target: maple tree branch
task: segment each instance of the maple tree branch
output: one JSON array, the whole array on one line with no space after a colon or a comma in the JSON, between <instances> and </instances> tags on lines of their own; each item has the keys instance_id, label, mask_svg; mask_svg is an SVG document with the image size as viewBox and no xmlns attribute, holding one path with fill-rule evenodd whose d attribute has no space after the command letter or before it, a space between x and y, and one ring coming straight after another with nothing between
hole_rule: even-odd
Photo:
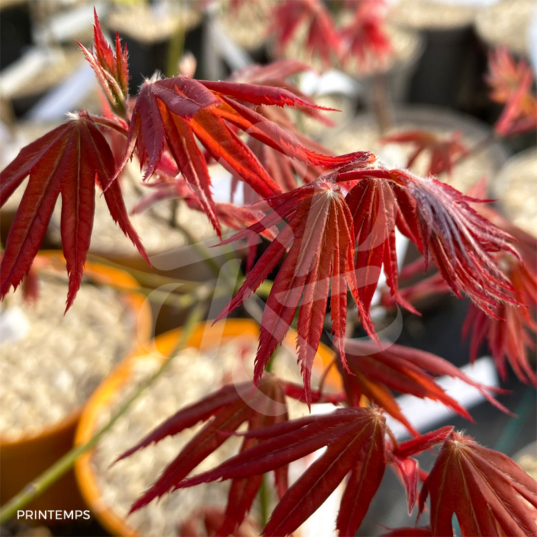
<instances>
[{"instance_id":1,"label":"maple tree branch","mask_svg":"<svg viewBox=\"0 0 537 537\"><path fill-rule=\"evenodd\" d=\"M183 54L185 42L185 26L181 16L181 18L178 23L177 28L170 40L168 45L166 63L166 76L171 78L177 76L179 73L179 63ZM182 12L185 13L184 6L181 6Z\"/></svg>"},{"instance_id":2,"label":"maple tree branch","mask_svg":"<svg viewBox=\"0 0 537 537\"><path fill-rule=\"evenodd\" d=\"M268 522L269 518L269 493L267 479L267 474L263 474L261 483L258 495L260 507L260 512L261 526L265 527Z\"/></svg>"},{"instance_id":3,"label":"maple tree branch","mask_svg":"<svg viewBox=\"0 0 537 537\"><path fill-rule=\"evenodd\" d=\"M381 135L383 135L387 132L391 125L391 114L385 77L376 72L373 76L373 110Z\"/></svg>"},{"instance_id":4,"label":"maple tree branch","mask_svg":"<svg viewBox=\"0 0 537 537\"><path fill-rule=\"evenodd\" d=\"M181 335L175 347L171 352L168 359L164 361L158 370L152 375L142 381L135 391L100 430L91 437L87 442L72 449L28 485L0 509L0 524L5 522L15 515L18 510L22 509L30 502L39 496L70 470L78 457L95 447L97 443L131 407L141 394L148 388L169 368L175 357L185 346L196 325L203 319L204 305L197 304L190 313L182 330Z\"/></svg>"}]
</instances>

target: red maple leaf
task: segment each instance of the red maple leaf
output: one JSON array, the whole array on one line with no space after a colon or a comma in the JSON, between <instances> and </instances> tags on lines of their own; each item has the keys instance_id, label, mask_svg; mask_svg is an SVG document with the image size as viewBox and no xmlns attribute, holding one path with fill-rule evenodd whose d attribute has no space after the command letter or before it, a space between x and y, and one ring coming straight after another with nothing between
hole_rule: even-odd
<instances>
[{"instance_id":1,"label":"red maple leaf","mask_svg":"<svg viewBox=\"0 0 537 537\"><path fill-rule=\"evenodd\" d=\"M272 353L285 336L298 309L298 350L306 392L309 391L310 371L319 343L332 279L330 307L336 343L345 365L344 343L348 285L358 306L362 323L369 334L376 339L369 312L372 294L378 282L380 267L384 264L388 283L398 302L413 309L398 293L394 227L398 228L416 243L427 260L434 260L443 278L460 298L464 292L482 309L492 316L496 306L503 302L518 303L512 295L514 289L507 278L498 267L492 255L503 250L517 255L510 244L511 237L477 214L468 204L475 200L434 179L423 179L402 170L369 169L371 154L357 154L354 162L328 172L315 182L266 201L273 211L258 223L225 242L247 237L250 232L260 233L285 219L287 224L250 273L237 293L218 318L224 317L245 301L268 276L289 249L288 254L278 272L263 315L254 381L258 381ZM338 182L351 190L346 197L337 186ZM355 265L353 236L357 236L358 252Z\"/></svg>"},{"instance_id":2,"label":"red maple leaf","mask_svg":"<svg viewBox=\"0 0 537 537\"><path fill-rule=\"evenodd\" d=\"M344 50L343 59L344 63L355 57L360 63L372 59L378 62L384 62L392 51L392 46L385 27L386 4L384 0L360 0L355 7L355 12L352 20L341 32L342 43Z\"/></svg>"},{"instance_id":3,"label":"red maple leaf","mask_svg":"<svg viewBox=\"0 0 537 537\"><path fill-rule=\"evenodd\" d=\"M340 536L352 536L359 526L382 479L386 465L385 460L385 439L386 430L385 419L376 411L359 408L346 408L326 415L312 416L259 429L249 431L245 437L263 441L223 463L217 468L182 481L177 488L183 488L206 482L229 479L248 479L286 465L323 447L327 448L323 455L291 486L280 500L262 534L266 537L288 535L293 532L318 509L349 473L350 475L342 500L336 526Z\"/></svg>"},{"instance_id":4,"label":"red maple leaf","mask_svg":"<svg viewBox=\"0 0 537 537\"><path fill-rule=\"evenodd\" d=\"M405 170L364 169L340 172L335 179L340 183L347 183L351 189L347 199L355 221L359 221L365 230L364 262L357 261L357 270L368 265L369 273L364 290L370 297L378 279L381 264L384 259L388 285L401 305L410 306L397 293L396 255L393 224L417 245L427 262L434 261L444 279L459 298L465 293L477 306L493 316L493 307L502 302L518 303L512 295L514 290L508 279L497 265L492 254L503 251L518 255L511 245L512 237L478 214L469 204L478 201L462 194L451 187L432 178L421 178ZM380 200L371 205L372 194L367 194L367 189L371 190ZM386 208L386 216L378 214L380 207ZM371 207L377 211L372 218L368 212ZM358 242L362 241L362 234L358 234Z\"/></svg>"},{"instance_id":5,"label":"red maple leaf","mask_svg":"<svg viewBox=\"0 0 537 537\"><path fill-rule=\"evenodd\" d=\"M286 396L304 400L304 390L293 384L282 381L269 374L264 376L257 389L249 382L225 386L202 400L183 409L168 419L136 445L120 456L118 460L125 458L137 451L203 421L208 422L182 450L157 480L131 507L131 512L138 510L153 500L176 488L185 477L234 433L244 423L248 423L248 430L252 431L262 427L288 421ZM231 485L224 521L218 535L227 535L240 525L250 510L261 483L262 475L249 479L236 478ZM281 497L287 489L287 464L274 469L277 489ZM258 440L246 436L241 447L241 453L258 444ZM335 402L340 400L333 396L322 396L316 392L313 396L315 402Z\"/></svg>"},{"instance_id":6,"label":"red maple leaf","mask_svg":"<svg viewBox=\"0 0 537 537\"><path fill-rule=\"evenodd\" d=\"M109 182L115 171L114 159L108 143L92 118L85 112L80 112L77 116L22 149L14 161L0 173L0 208L28 175L29 180L9 233L0 270L0 297L4 297L11 287L16 288L29 271L44 236L58 197L62 197L61 226L62 246L69 276L69 287L66 310L70 307L80 286L86 255L89 248L94 216L95 192L95 182L104 190L104 197L112 217L149 263L147 256L138 236L129 221L118 182Z\"/></svg>"},{"instance_id":7,"label":"red maple leaf","mask_svg":"<svg viewBox=\"0 0 537 537\"><path fill-rule=\"evenodd\" d=\"M347 308L347 286L361 309L363 325L374 335L373 328L369 316L361 306L354 265L354 236L352 218L341 189L330 180L322 177L315 182L267 201L274 210L258 223L239 233L224 243L247 237L250 232L260 233L287 218L288 222L264 253L239 290L217 319L226 316L243 303L267 277L283 257L289 247L289 252L278 272L265 307L261 323L259 348L257 353L254 378L257 382L277 345L283 340L293 321L296 312L299 308L297 347L306 393L310 393L311 370L320 341L331 287L330 307L336 341L343 358ZM356 160L364 165L372 159L370 153L363 153L356 156Z\"/></svg>"},{"instance_id":8,"label":"red maple leaf","mask_svg":"<svg viewBox=\"0 0 537 537\"><path fill-rule=\"evenodd\" d=\"M317 510L344 479L349 475L337 518L336 527L340 536L353 536L359 527L378 488L387 465L395 462L395 456L401 462L443 440L451 429L445 428L413 440L411 446L403 446L400 451L394 450L395 441L386 442L386 435L394 437L386 426L384 417L375 409L357 408L344 408L325 415L311 416L250 431L245 434L246 438L258 439L262 442L240 453L214 469L183 480L176 488L183 488L218 480L251 478L288 464L324 447L327 449L287 491L280 500L262 534L267 537L291 534Z\"/></svg>"},{"instance_id":9,"label":"red maple leaf","mask_svg":"<svg viewBox=\"0 0 537 537\"><path fill-rule=\"evenodd\" d=\"M496 132L503 136L518 134L524 132L537 130L537 98L532 92L534 79L531 67L522 59L517 63L506 48L500 48L491 52L489 58L489 73L486 80L491 88L491 99L496 102L505 105L501 115L494 127Z\"/></svg>"},{"instance_id":10,"label":"red maple leaf","mask_svg":"<svg viewBox=\"0 0 537 537\"><path fill-rule=\"evenodd\" d=\"M504 454L478 445L471 437L452 432L445 442L435 461L434 465L420 492L419 505L420 513L424 510L426 498L430 495L430 519L433 536L453 536L452 519L455 514L463 535L479 536L504 535L533 536L537 535L537 483L522 470L517 464Z\"/></svg>"},{"instance_id":11,"label":"red maple leaf","mask_svg":"<svg viewBox=\"0 0 537 537\"><path fill-rule=\"evenodd\" d=\"M485 386L474 381L451 363L431 353L395 344L387 346L383 351L375 342L353 340L347 340L345 346L347 364L351 374L341 374L349 406L359 406L362 395L375 404L383 408L386 412L405 425L412 434L418 434L399 408L392 390L397 392L440 402L465 418L473 421L466 409L444 391L435 381L435 377L448 376L460 379L469 385L477 388L487 400L502 410L508 412L503 406L494 399L490 392L502 393L499 389Z\"/></svg>"},{"instance_id":12,"label":"red maple leaf","mask_svg":"<svg viewBox=\"0 0 537 537\"><path fill-rule=\"evenodd\" d=\"M313 182L321 172L318 168L312 168L269 146L253 138L249 138L248 145L272 178L284 192L290 191L298 186L297 177L304 183ZM295 86L286 79L292 76L312 69L305 64L295 60L280 60L264 66L256 65L249 66L233 74L229 80L235 82L254 84L284 88L306 102L315 104ZM256 111L270 121L276 123L293 135L297 143L317 153L331 154L329 150L298 131L293 120L284 108L259 106ZM329 126L334 124L320 113L318 109L311 106L299 106L295 107L301 112ZM245 188L244 199L246 203L254 203L258 198L251 190ZM239 177L235 174L233 178L232 197L237 187Z\"/></svg>"},{"instance_id":13,"label":"red maple leaf","mask_svg":"<svg viewBox=\"0 0 537 537\"><path fill-rule=\"evenodd\" d=\"M144 82L133 110L128 140L128 147L117 173L117 177L136 149L141 165L146 167L144 181L158 169L164 150L168 147L181 173L198 198L216 231L221 233L211 192L211 182L205 156L197 145L196 138L212 158L240 177L263 199L282 192L248 147L235 132L236 128L246 131L251 136L287 155L312 165L329 166L339 162L338 158L318 154L305 148L289 133L246 105L315 106L286 90L272 87L230 82L197 81L183 76L162 80L155 78Z\"/></svg>"},{"instance_id":14,"label":"red maple leaf","mask_svg":"<svg viewBox=\"0 0 537 537\"><path fill-rule=\"evenodd\" d=\"M332 62L332 54L339 58L341 54L341 46L340 39L329 12L320 0L284 0L275 7L272 14L273 22L269 30L269 34L274 34L280 51L284 49L301 27L306 27L306 41L305 46L308 51L320 57L325 67L330 67Z\"/></svg>"},{"instance_id":15,"label":"red maple leaf","mask_svg":"<svg viewBox=\"0 0 537 537\"><path fill-rule=\"evenodd\" d=\"M501 228L509 232L517 241L515 247L520 257L502 253L498 258L499 265L503 267L517 294L520 306L504 303L498 304L494 311L494 317L488 316L474 306L470 306L463 330L464 338L471 332L471 361L475 360L481 344L486 341L501 377L505 380L507 375L506 362L508 361L519 379L527 383L537 384L537 380L534 368L528 360L528 350L535 349L535 340L534 336L537 331L537 324L533 316L537 310L537 268L535 262L537 258L537 239L509 222L492 208L487 206L480 209L483 214Z\"/></svg>"},{"instance_id":16,"label":"red maple leaf","mask_svg":"<svg viewBox=\"0 0 537 537\"><path fill-rule=\"evenodd\" d=\"M436 175L446 172L451 175L454 163L462 156L467 154L467 149L461 138L461 133L457 131L452 133L448 137L421 130L411 130L383 137L380 141L385 144L390 143L410 144L414 147L414 151L409 158L406 166L410 168L421 153L430 153L430 162L427 175Z\"/></svg>"},{"instance_id":17,"label":"red maple leaf","mask_svg":"<svg viewBox=\"0 0 537 537\"><path fill-rule=\"evenodd\" d=\"M127 50L126 46L122 49L118 33L116 33L115 46L115 50L113 50L104 37L97 14L94 8L94 40L93 51L90 51L80 43L77 42L94 71L106 97L112 108L115 112L124 117L127 111L128 91L128 83L129 77L127 59Z\"/></svg>"}]
</instances>

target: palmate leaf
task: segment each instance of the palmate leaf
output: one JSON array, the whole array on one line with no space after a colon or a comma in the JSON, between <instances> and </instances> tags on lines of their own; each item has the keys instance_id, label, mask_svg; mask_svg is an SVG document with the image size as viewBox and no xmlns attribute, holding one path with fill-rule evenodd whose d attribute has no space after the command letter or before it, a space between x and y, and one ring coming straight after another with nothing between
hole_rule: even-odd
<instances>
[{"instance_id":1,"label":"palmate leaf","mask_svg":"<svg viewBox=\"0 0 537 537\"><path fill-rule=\"evenodd\" d=\"M361 305L354 265L354 236L351 216L341 190L332 181L321 178L315 182L267 201L274 210L258 223L239 233L224 243L247 237L252 232L260 233L287 218L288 222L260 259L239 290L217 319L222 318L239 306L251 295L281 260L289 247L289 252L278 272L265 307L261 323L259 348L256 357L254 378L257 383L276 346L283 340L295 316L295 312L299 309L297 345L306 394L310 393L311 370L321 338L326 308L330 297L331 314L336 342L343 357L347 309L347 288L349 288L360 309L364 326L374 335L373 327L368 315ZM356 154L356 160L364 165L372 159L370 153Z\"/></svg>"},{"instance_id":2,"label":"palmate leaf","mask_svg":"<svg viewBox=\"0 0 537 537\"><path fill-rule=\"evenodd\" d=\"M379 485L385 470L385 445L384 440L386 429L384 418L376 411L358 408L338 410L328 415L312 416L247 432L246 437L264 440L259 444L250 448L225 462L215 469L185 480L177 486L182 488L217 480L250 478L289 464L323 447L327 448L325 452L287 491L274 510L270 520L262 534L266 536L283 536L293 532L318 509L348 474L350 474L337 521L337 528L341 536L352 536L359 526Z\"/></svg>"},{"instance_id":3,"label":"palmate leaf","mask_svg":"<svg viewBox=\"0 0 537 537\"><path fill-rule=\"evenodd\" d=\"M62 246L69 276L67 309L71 306L81 282L86 255L89 248L94 216L95 192L95 182L104 190L104 196L111 215L123 231L133 242L147 261L147 256L138 236L129 221L118 182L109 182L115 171L113 155L107 142L98 127L87 113L82 113L22 149L13 162L0 173L0 208L28 175L29 181L10 230L0 270L0 296L4 297L11 287L17 287L29 270L44 236L58 197L62 197L61 224Z\"/></svg>"},{"instance_id":4,"label":"palmate leaf","mask_svg":"<svg viewBox=\"0 0 537 537\"><path fill-rule=\"evenodd\" d=\"M348 159L349 163L330 170L313 183L266 201L273 211L260 221L226 242L248 237L249 233L261 233L284 220L286 224L250 273L242 286L218 318L226 316L251 295L287 253L275 280L264 311L254 379L258 381L272 353L285 336L298 309L298 348L305 389L309 392L311 367L320 340L328 297L331 290L330 307L336 343L345 366L344 344L348 286L356 302L363 326L372 338L376 338L369 312L372 297L383 265L389 287L397 302L410 310L414 308L398 293L395 236L396 227L418 245L427 262L434 261L442 277L458 297L467 294L480 309L493 316L496 307L504 302L517 305L513 287L497 264L494 256L500 251L518 255L511 245L512 237L476 213L468 204L475 200L432 178L424 179L403 170L372 169L375 157L367 153L357 153L353 162L348 155L336 159ZM346 197L338 184L350 190Z\"/></svg>"},{"instance_id":5,"label":"palmate leaf","mask_svg":"<svg viewBox=\"0 0 537 537\"><path fill-rule=\"evenodd\" d=\"M497 305L505 302L518 305L512 284L498 265L494 255L499 252L508 252L516 257L518 252L512 247L513 238L508 233L497 227L477 213L469 204L481 201L462 194L448 185L433 178L421 178L405 170L364 169L347 171L337 174L336 180L341 183L348 183L351 188L348 198L356 222L358 216L366 221L369 202L364 204L361 192L369 183L378 191L389 189L390 193L385 199L395 199L387 222L392 226L394 210L396 227L417 245L427 262L433 261L444 279L459 299L465 294L481 309L493 317ZM384 243L383 255L392 260L389 266L394 267L387 272L387 281L393 293L397 296L395 275L396 259L394 240ZM365 237L374 237L373 247L385 238L394 236L390 230L379 231L374 227L377 238L369 230ZM372 264L379 266L379 256L375 256L376 261ZM360 195L354 196L355 189L359 189ZM406 305L400 296L398 302Z\"/></svg>"},{"instance_id":6,"label":"palmate leaf","mask_svg":"<svg viewBox=\"0 0 537 537\"><path fill-rule=\"evenodd\" d=\"M534 84L534 76L530 66L523 58L517 62L506 48L500 48L491 52L489 58L489 73L487 77L487 81L491 89L491 99L496 102L505 105L501 115L494 127L496 132L502 136L506 136L537 130L537 98L532 91Z\"/></svg>"},{"instance_id":7,"label":"palmate leaf","mask_svg":"<svg viewBox=\"0 0 537 537\"><path fill-rule=\"evenodd\" d=\"M284 0L276 5L272 14L273 21L268 33L276 35L275 41L280 50L284 49L302 26L306 26L306 41L305 46L308 51L320 57L325 67L331 67L333 54L337 59L341 54L341 41L329 12L320 0Z\"/></svg>"},{"instance_id":8,"label":"palmate leaf","mask_svg":"<svg viewBox=\"0 0 537 537\"><path fill-rule=\"evenodd\" d=\"M467 419L472 420L468 412L455 400L451 397L435 382L435 378L441 376L450 376L461 380L471 386L476 387L486 399L506 413L509 411L495 400L491 393L500 393L504 391L497 388L488 387L474 381L451 363L431 353L395 344L386 346L383 350L374 342L354 340L347 340L345 345L347 366L352 374L341 373L349 406L359 406L362 395L375 404L382 408L393 417L405 425L412 434L418 434L401 411L392 391L438 401Z\"/></svg>"},{"instance_id":9,"label":"palmate leaf","mask_svg":"<svg viewBox=\"0 0 537 537\"><path fill-rule=\"evenodd\" d=\"M115 50L108 44L102 32L99 20L95 8L94 11L94 43L92 52L77 41L86 59L90 64L112 108L119 114L124 116L126 114L128 95L128 83L129 77L127 59L127 50L126 46L122 49L118 33L116 34L115 45Z\"/></svg>"},{"instance_id":10,"label":"palmate leaf","mask_svg":"<svg viewBox=\"0 0 537 537\"><path fill-rule=\"evenodd\" d=\"M537 483L506 455L478 445L472 438L452 432L445 442L435 461L433 468L424 483L419 498L420 513L424 510L426 498L430 495L430 519L433 536L453 536L452 518L455 514L463 535L482 537L496 535L513 535L531 537L537 535Z\"/></svg>"},{"instance_id":11,"label":"palmate leaf","mask_svg":"<svg viewBox=\"0 0 537 537\"><path fill-rule=\"evenodd\" d=\"M375 62L380 63L385 62L392 52L392 47L385 23L387 7L385 0L360 0L353 2L355 11L351 22L343 28L340 34L344 50L343 55L343 61L346 62L353 58L363 63L370 59Z\"/></svg>"},{"instance_id":12,"label":"palmate leaf","mask_svg":"<svg viewBox=\"0 0 537 537\"><path fill-rule=\"evenodd\" d=\"M223 463L215 469L183 480L176 488L183 488L217 480L253 478L302 458L324 447L325 451L287 491L280 500L262 534L266 536L282 536L291 534L317 510L344 479L348 476L337 519L336 526L340 537L353 536L360 525L381 482L386 466L395 462L399 465L404 464L410 457L443 441L452 428L444 428L402 444L398 449L393 441L385 439L393 436L379 410L362 408L346 408L324 415L311 416L246 432L244 437L263 441ZM415 500L415 491L411 491Z\"/></svg>"},{"instance_id":13,"label":"palmate leaf","mask_svg":"<svg viewBox=\"0 0 537 537\"><path fill-rule=\"evenodd\" d=\"M225 386L202 400L183 409L164 422L136 445L120 456L118 460L124 459L139 450L203 421L205 425L182 450L157 480L132 506L131 512L138 510L153 500L176 488L181 481L206 458L229 438L243 423L247 423L249 431L284 422L288 420L286 397L304 400L305 396L303 389L293 384L282 381L269 374L264 376L257 389L249 382ZM229 535L240 525L250 510L257 492L261 484L261 476L251 479L234 479L229 492L225 519L218 535ZM276 485L281 497L287 489L287 465L274 468ZM329 395L323 396L316 392L312 395L315 402L339 402L339 397ZM241 453L260 442L254 438L246 437L241 448Z\"/></svg>"},{"instance_id":14,"label":"palmate leaf","mask_svg":"<svg viewBox=\"0 0 537 537\"><path fill-rule=\"evenodd\" d=\"M311 105L303 106L297 104L296 108L301 112L328 126L333 126L332 122L322 115L319 109L312 107L313 102L286 78L307 71L311 71L311 67L301 62L294 60L280 60L264 66L258 65L251 65L233 74L229 81L283 88ZM289 155L254 138L249 138L248 145L272 178L285 193L298 187L297 177L305 183L313 182L320 174L320 170L298 161ZM255 111L270 121L279 125L292 134L297 143L317 153L330 154L329 150L298 131L293 120L286 109L272 106L258 106ZM258 198L251 189L245 188L244 200L248 203L254 203ZM233 178L232 195L235 191L240 178L235 174Z\"/></svg>"},{"instance_id":15,"label":"palmate leaf","mask_svg":"<svg viewBox=\"0 0 537 537\"><path fill-rule=\"evenodd\" d=\"M197 145L198 140L212 158L244 181L263 199L282 192L249 148L235 132L237 128L247 131L251 136L287 155L309 164L330 166L342 162L340 159L318 154L300 145L293 136L244 104L287 106L316 107L310 102L298 97L287 90L273 87L227 82L197 81L183 76L163 80L155 78L144 83L137 98L132 117L128 140L128 148L116 175L120 173L135 150L142 166L146 166L144 180L156 172L166 147L170 150L179 170L198 198L216 231L221 232L211 192L211 181L205 156Z\"/></svg>"}]
</instances>

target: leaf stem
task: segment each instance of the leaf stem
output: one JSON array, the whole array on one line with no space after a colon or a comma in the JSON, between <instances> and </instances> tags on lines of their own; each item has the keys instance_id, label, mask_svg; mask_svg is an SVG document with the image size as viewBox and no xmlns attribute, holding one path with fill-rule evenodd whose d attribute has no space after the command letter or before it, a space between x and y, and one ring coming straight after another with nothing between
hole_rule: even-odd
<instances>
[{"instance_id":1,"label":"leaf stem","mask_svg":"<svg viewBox=\"0 0 537 537\"><path fill-rule=\"evenodd\" d=\"M85 443L73 448L21 491L0 509L0 524L5 522L15 515L17 511L23 508L31 501L39 496L72 468L77 458L81 455L94 447L97 443L129 409L139 396L169 368L175 356L185 346L197 323L201 321L204 309L203 305L197 305L191 312L186 321L180 337L174 349L156 372L141 383L136 390L125 402L104 426Z\"/></svg>"}]
</instances>

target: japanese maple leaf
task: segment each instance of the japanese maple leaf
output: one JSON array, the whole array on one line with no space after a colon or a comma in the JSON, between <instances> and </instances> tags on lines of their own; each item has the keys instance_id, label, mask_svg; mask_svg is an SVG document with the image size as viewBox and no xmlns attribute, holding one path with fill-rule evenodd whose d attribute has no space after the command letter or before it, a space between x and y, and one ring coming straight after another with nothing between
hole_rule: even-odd
<instances>
[{"instance_id":1,"label":"japanese maple leaf","mask_svg":"<svg viewBox=\"0 0 537 537\"><path fill-rule=\"evenodd\" d=\"M244 423L248 423L248 430L253 431L259 428L288 421L286 396L300 399L304 399L304 391L297 386L280 380L267 373L256 390L250 382L225 386L202 400L183 409L165 421L140 442L118 458L119 461L137 451L159 441L168 436L174 435L202 421L207 423L181 451L156 481L131 507L131 512L138 510L153 500L176 488L185 477L234 433ZM231 485L224 521L218 535L227 535L240 525L250 510L261 483L262 475L252 479L235 479ZM274 469L277 489L281 497L287 488L287 464ZM260 443L255 438L245 437L240 453ZM322 396L316 392L313 397L315 401L331 402L331 396Z\"/></svg>"},{"instance_id":2,"label":"japanese maple leaf","mask_svg":"<svg viewBox=\"0 0 537 537\"><path fill-rule=\"evenodd\" d=\"M467 154L467 149L461 138L461 133L457 131L450 134L448 137L421 130L412 130L386 136L380 140L384 143L391 143L410 144L414 147L414 151L409 158L406 166L410 169L421 153L430 153L430 162L427 175L438 175L445 172L451 175L453 170L454 163L462 156Z\"/></svg>"},{"instance_id":3,"label":"japanese maple leaf","mask_svg":"<svg viewBox=\"0 0 537 537\"><path fill-rule=\"evenodd\" d=\"M430 496L430 520L433 536L453 536L452 518L455 514L463 535L480 536L502 535L537 536L537 483L506 455L479 445L470 437L458 433L452 432L445 442L420 492L419 503L420 514L423 511L427 497Z\"/></svg>"},{"instance_id":4,"label":"japanese maple leaf","mask_svg":"<svg viewBox=\"0 0 537 537\"><path fill-rule=\"evenodd\" d=\"M11 287L16 288L29 271L44 236L58 197L62 197L61 222L62 247L66 261L69 283L67 309L71 306L80 285L87 252L89 248L94 216L96 182L104 191L104 196L111 215L123 231L133 242L147 261L147 256L138 236L129 221L118 182L111 182L115 170L114 159L108 143L92 118L85 112L80 112L77 116L22 149L14 161L0 173L0 208L28 175L29 181L10 230L0 270L0 296L4 297Z\"/></svg>"},{"instance_id":5,"label":"japanese maple leaf","mask_svg":"<svg viewBox=\"0 0 537 537\"><path fill-rule=\"evenodd\" d=\"M397 446L392 433L386 426L384 417L375 409L357 407L337 410L329 414L312 416L245 432L245 437L262 441L223 463L214 469L183 480L176 488L183 488L218 480L252 478L302 458L324 447L325 451L287 491L280 500L262 534L267 537L289 535L312 515L348 475L347 483L342 498L336 524L340 536L353 536L360 525L381 482L386 466L390 464L406 467L410 457L443 441L452 429L446 427ZM408 489L415 499L415 490ZM408 470L409 478L412 471Z\"/></svg>"},{"instance_id":6,"label":"japanese maple leaf","mask_svg":"<svg viewBox=\"0 0 537 537\"><path fill-rule=\"evenodd\" d=\"M129 77L127 59L127 50L126 46L122 49L118 33L116 33L115 46L115 50L113 50L106 40L102 32L99 20L95 8L94 11L94 43L92 52L77 41L86 59L90 64L95 73L103 91L113 110L121 116L125 117L127 111L128 91L128 83Z\"/></svg>"},{"instance_id":7,"label":"japanese maple leaf","mask_svg":"<svg viewBox=\"0 0 537 537\"><path fill-rule=\"evenodd\" d=\"M519 304L513 296L514 289L494 258L494 254L505 251L518 256L511 243L513 239L510 235L479 215L469 204L481 201L462 194L451 187L432 178L421 178L405 170L362 169L342 172L337 175L337 182L354 185L347 197L355 222L361 218L366 226L366 263L357 260L357 270L367 265L373 268L371 279L379 272L381 255L391 263L390 269L386 271L388 286L396 293L395 266L396 255L392 231L388 229L393 225L393 211L396 211L396 227L415 243L428 262L433 260L444 279L459 298L465 294L481 309L494 317L494 307L503 302ZM390 209L385 224L372 227L367 214L371 198L361 193L366 187L377 190L385 190L385 199L395 198L395 209ZM399 297L399 303L404 304L404 299Z\"/></svg>"},{"instance_id":8,"label":"japanese maple leaf","mask_svg":"<svg viewBox=\"0 0 537 537\"><path fill-rule=\"evenodd\" d=\"M517 63L505 47L491 52L489 58L489 73L487 77L487 81L491 89L491 99L496 102L505 105L501 115L494 127L497 133L504 136L537 130L537 98L532 92L534 79L531 67L522 59Z\"/></svg>"},{"instance_id":9,"label":"japanese maple leaf","mask_svg":"<svg viewBox=\"0 0 537 537\"><path fill-rule=\"evenodd\" d=\"M331 67L332 54L340 58L341 50L340 39L329 12L320 0L284 0L275 7L272 14L273 21L268 33L274 35L280 51L284 49L302 27L306 27L306 41L305 46L311 53L319 56L325 67Z\"/></svg>"},{"instance_id":10,"label":"japanese maple leaf","mask_svg":"<svg viewBox=\"0 0 537 537\"><path fill-rule=\"evenodd\" d=\"M474 381L449 362L431 353L395 344L389 345L383 350L374 342L347 339L345 346L347 364L351 374L346 374L342 371L342 379L347 395L347 403L352 406L359 406L362 395L385 410L389 414L405 425L412 434L418 434L403 414L395 399L393 391L440 402L465 418L473 421L466 409L444 391L435 381L435 377L446 376L457 378L478 389L483 396L493 404L504 411L509 412L491 396L491 392L502 393L499 389L484 386Z\"/></svg>"},{"instance_id":11,"label":"japanese maple leaf","mask_svg":"<svg viewBox=\"0 0 537 537\"><path fill-rule=\"evenodd\" d=\"M535 337L537 325L533 316L537 310L537 270L535 262L537 258L537 239L512 224L491 208L485 206L480 210L498 225L513 235L517 241L515 247L520 257L507 254L500 255L498 262L502 266L517 293L517 298L521 306L504 303L499 304L494 311L494 317L488 316L474 306L470 306L463 330L463 337L471 333L471 361L475 360L482 343L486 341L501 377L505 379L507 375L506 362L509 362L518 378L523 382L536 384L537 380L534 368L529 361L527 352L535 348Z\"/></svg>"},{"instance_id":12,"label":"japanese maple leaf","mask_svg":"<svg viewBox=\"0 0 537 537\"><path fill-rule=\"evenodd\" d=\"M304 164L254 138L249 138L248 145L272 178L284 192L290 191L298 186L297 177L306 183L313 181L322 172L317 168L311 168ZM256 65L251 65L235 73L230 77L229 81L283 88L309 103L315 104L295 86L287 80L291 76L311 70L310 66L295 60L281 60L264 66ZM329 150L298 131L292 118L284 108L275 107L259 106L256 111L271 122L276 123L292 134L298 144L318 153L331 154ZM318 109L311 106L296 106L299 111L329 126L333 126L332 122L322 115ZM246 203L254 203L259 198L251 195L251 189L245 189L244 199ZM240 179L235 173L233 178L232 197Z\"/></svg>"},{"instance_id":13,"label":"japanese maple leaf","mask_svg":"<svg viewBox=\"0 0 537 537\"><path fill-rule=\"evenodd\" d=\"M279 269L265 307L261 323L259 346L256 357L254 378L257 382L276 347L283 340L293 321L295 314L299 308L297 348L306 392L309 402L311 370L320 341L331 287L330 308L336 342L344 359L344 342L347 308L347 286L360 308L363 323L370 333L375 334L369 316L361 306L354 264L354 236L352 218L341 189L330 180L322 177L315 182L267 201L274 210L257 223L223 243L247 237L250 232L260 233L287 218L287 223L250 272L241 287L220 315L217 320L229 314L246 300L268 276L289 249L288 253ZM356 156L364 165L372 159L369 152Z\"/></svg>"},{"instance_id":14,"label":"japanese maple leaf","mask_svg":"<svg viewBox=\"0 0 537 537\"><path fill-rule=\"evenodd\" d=\"M206 482L230 479L250 479L291 463L326 446L326 450L287 491L280 500L262 534L267 537L288 535L293 532L318 509L349 473L349 477L337 519L336 526L340 536L352 536L360 525L372 499L380 484L385 470L385 438L386 430L385 419L375 410L359 408L346 408L324 415L310 416L300 419L249 431L245 436L262 442L240 453L214 469L182 481L177 488L183 488Z\"/></svg>"},{"instance_id":15,"label":"japanese maple leaf","mask_svg":"<svg viewBox=\"0 0 537 537\"><path fill-rule=\"evenodd\" d=\"M305 94L294 84L288 78L304 72L313 71L312 67L300 61L287 59L276 61L266 65L253 64L233 73L229 78L230 82L267 86L284 89L304 101L308 105L303 105L297 104L296 108L302 112L312 117L329 126L333 126L333 123L322 114L320 110L334 110L325 108L316 108L313 100ZM290 116L284 113L285 118ZM283 109L278 110L285 113Z\"/></svg>"},{"instance_id":16,"label":"japanese maple leaf","mask_svg":"<svg viewBox=\"0 0 537 537\"><path fill-rule=\"evenodd\" d=\"M373 59L377 62L383 62L392 53L392 46L385 27L385 21L386 5L384 0L360 0L355 7L355 12L352 21L341 30L341 37L344 50L343 57L343 61L346 62L353 58L357 59L359 63L363 63L367 60Z\"/></svg>"},{"instance_id":17,"label":"japanese maple leaf","mask_svg":"<svg viewBox=\"0 0 537 537\"><path fill-rule=\"evenodd\" d=\"M156 77L144 82L134 106L128 138L128 147L117 173L117 177L136 149L141 165L146 166L144 181L157 171L164 149L168 147L181 173L198 198L216 231L221 233L211 193L211 182L205 156L196 142L199 141L213 159L240 177L260 196L264 198L280 193L280 189L247 146L235 132L237 128L244 130L251 136L292 157L313 165L329 166L342 159L318 154L303 147L290 134L255 111L248 105L303 106L314 106L284 89L231 82L198 81L182 76L161 80Z\"/></svg>"}]
</instances>

